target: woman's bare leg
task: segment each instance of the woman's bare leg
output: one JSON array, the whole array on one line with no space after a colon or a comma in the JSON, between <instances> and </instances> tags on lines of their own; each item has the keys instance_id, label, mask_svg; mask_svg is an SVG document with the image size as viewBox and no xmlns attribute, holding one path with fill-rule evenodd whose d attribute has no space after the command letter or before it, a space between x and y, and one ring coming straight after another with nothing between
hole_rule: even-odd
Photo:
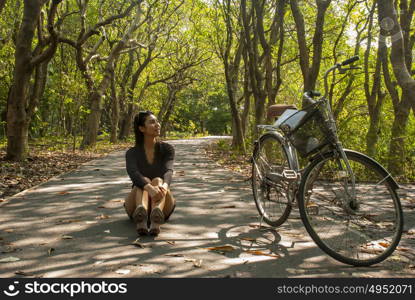
<instances>
[{"instance_id":1,"label":"woman's bare leg","mask_svg":"<svg viewBox=\"0 0 415 300\"><path fill-rule=\"evenodd\" d=\"M139 189L138 188L134 186L133 188L126 198L124 203L124 207L128 216L131 218L134 211L136 207L136 196Z\"/></svg>"},{"instance_id":2,"label":"woman's bare leg","mask_svg":"<svg viewBox=\"0 0 415 300\"><path fill-rule=\"evenodd\" d=\"M127 214L131 218L137 206L143 205L147 212L148 211L149 205L149 199L148 192L134 186L133 188L125 200L124 206ZM151 181L148 178L144 178L149 182Z\"/></svg>"},{"instance_id":3,"label":"woman's bare leg","mask_svg":"<svg viewBox=\"0 0 415 300\"><path fill-rule=\"evenodd\" d=\"M174 208L175 203L175 199L173 198L171 193L168 189L166 196L158 201L154 201L152 198L151 204L152 210L156 207L160 208L164 214L166 216L170 215L172 211ZM152 185L157 186L163 184L163 180L161 178L157 177L152 180Z\"/></svg>"},{"instance_id":4,"label":"woman's bare leg","mask_svg":"<svg viewBox=\"0 0 415 300\"><path fill-rule=\"evenodd\" d=\"M135 186L128 196L125 202L125 208L127 213L130 217L136 224L136 229L139 235L146 235L148 232L147 226L149 203L149 197L148 192L136 187Z\"/></svg>"},{"instance_id":5,"label":"woman's bare leg","mask_svg":"<svg viewBox=\"0 0 415 300\"><path fill-rule=\"evenodd\" d=\"M165 222L165 217L170 215L174 207L174 199L171 195L170 191L168 191L165 197L157 201L151 198L151 206L152 212L151 210L150 218L151 222L150 231L149 231L151 235L158 235L160 231L160 225ZM163 184L163 180L160 178L156 178L151 181L152 185L157 186Z\"/></svg>"}]
</instances>

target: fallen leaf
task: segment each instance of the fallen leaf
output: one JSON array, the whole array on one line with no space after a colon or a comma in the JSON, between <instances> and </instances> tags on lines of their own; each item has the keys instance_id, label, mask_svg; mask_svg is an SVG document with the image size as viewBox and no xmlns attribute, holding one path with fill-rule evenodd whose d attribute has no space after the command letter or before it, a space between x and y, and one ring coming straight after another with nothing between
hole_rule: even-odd
<instances>
[{"instance_id":1,"label":"fallen leaf","mask_svg":"<svg viewBox=\"0 0 415 300\"><path fill-rule=\"evenodd\" d=\"M175 245L175 241L167 241L165 242L171 245Z\"/></svg>"},{"instance_id":2,"label":"fallen leaf","mask_svg":"<svg viewBox=\"0 0 415 300\"><path fill-rule=\"evenodd\" d=\"M69 239L73 239L73 237L68 235L64 235L63 234L62 239L66 239L64 240Z\"/></svg>"},{"instance_id":3,"label":"fallen leaf","mask_svg":"<svg viewBox=\"0 0 415 300\"><path fill-rule=\"evenodd\" d=\"M12 257L8 257L6 258L0 259L0 263L4 263L11 262L19 261L20 259L16 257L14 257L10 256Z\"/></svg>"},{"instance_id":4,"label":"fallen leaf","mask_svg":"<svg viewBox=\"0 0 415 300\"><path fill-rule=\"evenodd\" d=\"M22 271L17 271L13 274L17 275L26 276L31 276L32 274Z\"/></svg>"},{"instance_id":5,"label":"fallen leaf","mask_svg":"<svg viewBox=\"0 0 415 300\"><path fill-rule=\"evenodd\" d=\"M386 248L388 248L390 245L390 243L383 242L379 242L378 244L383 247Z\"/></svg>"},{"instance_id":6,"label":"fallen leaf","mask_svg":"<svg viewBox=\"0 0 415 300\"><path fill-rule=\"evenodd\" d=\"M406 252L410 251L410 249L401 247L399 247L395 248L399 251Z\"/></svg>"},{"instance_id":7,"label":"fallen leaf","mask_svg":"<svg viewBox=\"0 0 415 300\"><path fill-rule=\"evenodd\" d=\"M53 248L49 248L48 250L48 254L49 256L56 250Z\"/></svg>"},{"instance_id":8,"label":"fallen leaf","mask_svg":"<svg viewBox=\"0 0 415 300\"><path fill-rule=\"evenodd\" d=\"M383 250L381 249L369 248L371 249L361 249L360 251L364 253L371 254L378 254L383 252Z\"/></svg>"},{"instance_id":9,"label":"fallen leaf","mask_svg":"<svg viewBox=\"0 0 415 300\"><path fill-rule=\"evenodd\" d=\"M139 239L136 239L133 243L132 241L132 245L133 245L140 248L144 248L144 247L140 242L139 244Z\"/></svg>"},{"instance_id":10,"label":"fallen leaf","mask_svg":"<svg viewBox=\"0 0 415 300\"><path fill-rule=\"evenodd\" d=\"M200 268L202 265L203 260L199 259L198 259L194 261L193 266L197 268Z\"/></svg>"},{"instance_id":11,"label":"fallen leaf","mask_svg":"<svg viewBox=\"0 0 415 300\"><path fill-rule=\"evenodd\" d=\"M178 254L172 253L174 254L166 254L163 256L176 257L185 257L183 256L185 255L181 254L176 253Z\"/></svg>"},{"instance_id":12,"label":"fallen leaf","mask_svg":"<svg viewBox=\"0 0 415 300\"><path fill-rule=\"evenodd\" d=\"M130 273L130 270L126 269L120 269L115 271L117 274L121 274L125 275Z\"/></svg>"},{"instance_id":13,"label":"fallen leaf","mask_svg":"<svg viewBox=\"0 0 415 300\"><path fill-rule=\"evenodd\" d=\"M68 220L59 220L56 224L65 224L79 222L82 220L76 219L72 219Z\"/></svg>"},{"instance_id":14,"label":"fallen leaf","mask_svg":"<svg viewBox=\"0 0 415 300\"><path fill-rule=\"evenodd\" d=\"M86 221L86 224L96 224L99 222L95 221Z\"/></svg>"},{"instance_id":15,"label":"fallen leaf","mask_svg":"<svg viewBox=\"0 0 415 300\"><path fill-rule=\"evenodd\" d=\"M96 217L96 219L106 219L110 218L108 215L102 214L101 215Z\"/></svg>"},{"instance_id":16,"label":"fallen leaf","mask_svg":"<svg viewBox=\"0 0 415 300\"><path fill-rule=\"evenodd\" d=\"M58 192L59 195L65 195L70 193L66 191L61 191L63 192Z\"/></svg>"},{"instance_id":17,"label":"fallen leaf","mask_svg":"<svg viewBox=\"0 0 415 300\"><path fill-rule=\"evenodd\" d=\"M206 248L207 250L212 251L227 252L231 252L235 250L235 248L231 246L217 246L219 247L214 247Z\"/></svg>"},{"instance_id":18,"label":"fallen leaf","mask_svg":"<svg viewBox=\"0 0 415 300\"><path fill-rule=\"evenodd\" d=\"M267 256L276 258L280 258L280 256L275 254L263 253L265 252L254 250L248 250L244 252L255 255L263 256Z\"/></svg>"}]
</instances>

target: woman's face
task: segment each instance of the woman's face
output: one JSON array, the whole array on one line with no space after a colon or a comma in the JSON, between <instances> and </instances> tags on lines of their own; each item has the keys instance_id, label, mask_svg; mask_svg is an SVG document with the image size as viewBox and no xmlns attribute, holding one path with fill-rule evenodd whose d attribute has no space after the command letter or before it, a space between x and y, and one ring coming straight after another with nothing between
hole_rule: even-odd
<instances>
[{"instance_id":1,"label":"woman's face","mask_svg":"<svg viewBox=\"0 0 415 300\"><path fill-rule=\"evenodd\" d=\"M143 126L141 126L139 127L145 136L156 137L160 135L160 125L157 119L154 115L150 114L151 115L147 116Z\"/></svg>"}]
</instances>

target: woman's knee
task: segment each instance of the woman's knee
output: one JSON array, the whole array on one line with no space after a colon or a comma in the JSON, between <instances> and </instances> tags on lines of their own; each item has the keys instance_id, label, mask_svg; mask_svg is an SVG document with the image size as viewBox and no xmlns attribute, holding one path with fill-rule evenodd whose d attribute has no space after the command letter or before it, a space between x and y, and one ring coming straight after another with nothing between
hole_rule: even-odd
<instances>
[{"instance_id":1,"label":"woman's knee","mask_svg":"<svg viewBox=\"0 0 415 300\"><path fill-rule=\"evenodd\" d=\"M152 185L157 186L163 184L163 179L159 178L161 177L157 177L155 178L151 181Z\"/></svg>"}]
</instances>

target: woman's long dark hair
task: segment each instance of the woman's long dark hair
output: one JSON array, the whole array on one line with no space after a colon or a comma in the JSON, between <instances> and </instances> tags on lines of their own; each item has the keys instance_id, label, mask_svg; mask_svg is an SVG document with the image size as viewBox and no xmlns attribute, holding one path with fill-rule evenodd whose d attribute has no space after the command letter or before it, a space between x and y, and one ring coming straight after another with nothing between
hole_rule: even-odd
<instances>
[{"instance_id":1,"label":"woman's long dark hair","mask_svg":"<svg viewBox=\"0 0 415 300\"><path fill-rule=\"evenodd\" d=\"M134 121L135 144L135 146L143 145L144 143L144 134L139 130L139 126L145 127L145 122L148 116L153 115L154 115L152 112L147 110L148 111L141 111L135 116Z\"/></svg>"}]
</instances>

